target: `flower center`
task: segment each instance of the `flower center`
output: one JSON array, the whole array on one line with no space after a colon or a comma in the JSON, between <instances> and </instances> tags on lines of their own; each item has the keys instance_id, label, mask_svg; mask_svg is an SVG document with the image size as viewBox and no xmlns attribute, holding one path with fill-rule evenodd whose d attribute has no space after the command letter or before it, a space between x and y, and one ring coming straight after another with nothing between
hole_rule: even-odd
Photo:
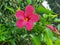
<instances>
[{"instance_id":1,"label":"flower center","mask_svg":"<svg viewBox=\"0 0 60 45\"><path fill-rule=\"evenodd\" d=\"M23 19L25 20L23 21L28 21L30 19L27 17Z\"/></svg>"}]
</instances>

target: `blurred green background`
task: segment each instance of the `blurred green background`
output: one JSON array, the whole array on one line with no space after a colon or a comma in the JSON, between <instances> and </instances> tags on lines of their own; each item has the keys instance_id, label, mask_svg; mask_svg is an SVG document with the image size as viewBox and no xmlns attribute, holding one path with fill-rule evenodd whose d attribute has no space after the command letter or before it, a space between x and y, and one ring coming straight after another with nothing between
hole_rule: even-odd
<instances>
[{"instance_id":1,"label":"blurred green background","mask_svg":"<svg viewBox=\"0 0 60 45\"><path fill-rule=\"evenodd\" d=\"M56 26L60 32L60 24L59 24L60 23L60 19L57 18L60 17L59 15L60 15L59 11L60 12L60 8L57 5L55 5L56 4L56 2L59 3L60 6L60 3L58 2L59 0L57 1L56 0L48 0L48 3L49 3L52 10L48 10L48 9L46 9L42 6L42 3L44 0L0 0L0 45L40 45L39 43L41 43L41 45L46 45L47 44L47 45L53 45L51 44L52 41L50 40L50 38L48 39L46 38L47 36L46 34L45 37L47 40L44 39L45 41L42 41L43 40L43 36L45 34L45 32L43 34L41 34L41 29L44 29L44 27L43 26L47 24L50 24L52 22L53 24L56 24ZM33 31L27 33L27 31L25 31L24 27L23 29L19 29L16 27L16 21L17 19L16 20L15 13L16 13L16 10L21 9L21 10L25 10L25 7L30 4L30 5L33 5L35 9L35 12L37 13L43 17L43 14L45 14L45 15L56 15L59 14L58 17L57 17L54 21L50 21L50 19L49 20L45 20L45 18L41 18L41 22L38 22L35 27L33 28ZM54 33L53 35L57 37L50 36L52 35L52 31L47 31L48 32L48 35L50 33L51 35L48 36L53 37L53 43L54 43L54 45L59 45L60 44L60 36L57 35ZM31 38L30 38L28 33L33 34L33 35L30 35L32 37L32 41ZM39 23L44 23L39 25ZM41 42L39 42L39 39L40 39ZM50 18L53 18L53 17L50 17ZM38 38L37 35L39 35ZM42 38L39 38L39 36ZM42 25L41 27L40 25ZM33 35L35 35L34 37ZM54 42L56 40L56 42ZM50 43L48 43L50 41ZM45 24L43 25L43 24ZM37 30L39 30L37 31ZM33 42L35 42L33 43ZM47 42L45 43L45 42ZM56 2L55 1L56 1ZM44 22L43 22L44 21ZM39 32L40 31L40 32ZM40 34L40 35L39 34ZM35 36L36 36L36 37ZM35 44L34 44L35 43Z\"/></svg>"}]
</instances>

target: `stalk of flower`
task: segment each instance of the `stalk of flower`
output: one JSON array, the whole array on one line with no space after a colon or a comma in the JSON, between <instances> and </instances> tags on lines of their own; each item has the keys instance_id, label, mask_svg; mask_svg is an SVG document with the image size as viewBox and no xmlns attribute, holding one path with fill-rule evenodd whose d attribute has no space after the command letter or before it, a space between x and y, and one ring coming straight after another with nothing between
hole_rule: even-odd
<instances>
[{"instance_id":1,"label":"stalk of flower","mask_svg":"<svg viewBox=\"0 0 60 45\"><path fill-rule=\"evenodd\" d=\"M18 19L17 23L16 21L16 26L19 28L27 27L25 28L29 31L32 30L33 26L34 28L34 23L38 21L40 17L39 16L38 14L34 13L34 7L31 5L27 5L25 11L25 13L23 10L19 10L16 12L16 16Z\"/></svg>"}]
</instances>

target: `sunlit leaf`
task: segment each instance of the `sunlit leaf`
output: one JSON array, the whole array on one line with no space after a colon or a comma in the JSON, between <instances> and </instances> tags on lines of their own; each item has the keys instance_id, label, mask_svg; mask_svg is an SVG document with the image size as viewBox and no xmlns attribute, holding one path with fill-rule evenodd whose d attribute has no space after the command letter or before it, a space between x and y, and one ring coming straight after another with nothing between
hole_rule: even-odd
<instances>
[{"instance_id":1,"label":"sunlit leaf","mask_svg":"<svg viewBox=\"0 0 60 45\"><path fill-rule=\"evenodd\" d=\"M59 39L55 41L55 45L60 45L60 39Z\"/></svg>"},{"instance_id":2,"label":"sunlit leaf","mask_svg":"<svg viewBox=\"0 0 60 45\"><path fill-rule=\"evenodd\" d=\"M26 0L28 4L32 4L32 0Z\"/></svg>"},{"instance_id":3,"label":"sunlit leaf","mask_svg":"<svg viewBox=\"0 0 60 45\"><path fill-rule=\"evenodd\" d=\"M35 45L40 45L41 41L40 43L39 37L33 36L35 35L30 34L32 40Z\"/></svg>"},{"instance_id":4,"label":"sunlit leaf","mask_svg":"<svg viewBox=\"0 0 60 45\"><path fill-rule=\"evenodd\" d=\"M55 17L54 22L60 22L60 19L56 18Z\"/></svg>"},{"instance_id":5,"label":"sunlit leaf","mask_svg":"<svg viewBox=\"0 0 60 45\"><path fill-rule=\"evenodd\" d=\"M47 45L53 45L52 40L53 36L51 32L47 31L48 29L46 27L45 32L45 37L44 37ZM51 37L50 38L50 36L51 36Z\"/></svg>"},{"instance_id":6,"label":"sunlit leaf","mask_svg":"<svg viewBox=\"0 0 60 45\"><path fill-rule=\"evenodd\" d=\"M20 10L20 7L18 7L17 10Z\"/></svg>"},{"instance_id":7,"label":"sunlit leaf","mask_svg":"<svg viewBox=\"0 0 60 45\"><path fill-rule=\"evenodd\" d=\"M45 36L46 44L49 45L53 45L52 42L52 41L47 35Z\"/></svg>"},{"instance_id":8,"label":"sunlit leaf","mask_svg":"<svg viewBox=\"0 0 60 45\"><path fill-rule=\"evenodd\" d=\"M46 9L42 6L39 6L36 10L37 13L47 13L45 14L54 13L50 10Z\"/></svg>"},{"instance_id":9,"label":"sunlit leaf","mask_svg":"<svg viewBox=\"0 0 60 45\"><path fill-rule=\"evenodd\" d=\"M12 7L6 6L6 9L10 10L11 12L15 13L14 9Z\"/></svg>"},{"instance_id":10,"label":"sunlit leaf","mask_svg":"<svg viewBox=\"0 0 60 45\"><path fill-rule=\"evenodd\" d=\"M10 41L12 45L16 45L15 40L13 38L12 40L8 40Z\"/></svg>"},{"instance_id":11,"label":"sunlit leaf","mask_svg":"<svg viewBox=\"0 0 60 45\"><path fill-rule=\"evenodd\" d=\"M59 23L57 27L58 29L60 32L60 25Z\"/></svg>"}]
</instances>

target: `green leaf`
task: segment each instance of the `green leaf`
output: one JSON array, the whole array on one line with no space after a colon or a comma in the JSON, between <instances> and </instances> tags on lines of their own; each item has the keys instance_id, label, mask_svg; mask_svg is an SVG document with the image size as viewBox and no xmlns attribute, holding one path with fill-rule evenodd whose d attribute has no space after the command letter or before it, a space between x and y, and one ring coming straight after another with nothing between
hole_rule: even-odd
<instances>
[{"instance_id":1,"label":"green leaf","mask_svg":"<svg viewBox=\"0 0 60 45\"><path fill-rule=\"evenodd\" d=\"M45 36L46 44L49 45L53 45L52 42L52 41L47 35Z\"/></svg>"},{"instance_id":2,"label":"green leaf","mask_svg":"<svg viewBox=\"0 0 60 45\"><path fill-rule=\"evenodd\" d=\"M28 4L32 4L32 0L26 0Z\"/></svg>"},{"instance_id":3,"label":"green leaf","mask_svg":"<svg viewBox=\"0 0 60 45\"><path fill-rule=\"evenodd\" d=\"M52 11L47 9L40 5L36 10L37 13L47 13L45 14L54 13Z\"/></svg>"},{"instance_id":4,"label":"green leaf","mask_svg":"<svg viewBox=\"0 0 60 45\"><path fill-rule=\"evenodd\" d=\"M31 39L34 43L36 45L41 45L40 42L39 37L33 36L35 35L30 34L31 38Z\"/></svg>"},{"instance_id":5,"label":"green leaf","mask_svg":"<svg viewBox=\"0 0 60 45\"><path fill-rule=\"evenodd\" d=\"M16 45L15 40L14 39L10 39L12 40L8 40L10 41L12 45Z\"/></svg>"},{"instance_id":6,"label":"green leaf","mask_svg":"<svg viewBox=\"0 0 60 45\"><path fill-rule=\"evenodd\" d=\"M55 17L54 22L60 22L60 19L56 18Z\"/></svg>"},{"instance_id":7,"label":"green leaf","mask_svg":"<svg viewBox=\"0 0 60 45\"><path fill-rule=\"evenodd\" d=\"M0 11L0 16L2 16L2 13Z\"/></svg>"},{"instance_id":8,"label":"green leaf","mask_svg":"<svg viewBox=\"0 0 60 45\"><path fill-rule=\"evenodd\" d=\"M11 12L15 13L14 9L12 7L6 6L6 9L10 10Z\"/></svg>"},{"instance_id":9,"label":"green leaf","mask_svg":"<svg viewBox=\"0 0 60 45\"><path fill-rule=\"evenodd\" d=\"M45 32L45 37L44 37L47 45L53 45L52 40L53 36L52 32L48 29L46 27Z\"/></svg>"},{"instance_id":10,"label":"green leaf","mask_svg":"<svg viewBox=\"0 0 60 45\"><path fill-rule=\"evenodd\" d=\"M58 29L60 32L60 25L59 23L57 27Z\"/></svg>"},{"instance_id":11,"label":"green leaf","mask_svg":"<svg viewBox=\"0 0 60 45\"><path fill-rule=\"evenodd\" d=\"M17 10L20 10L22 8L18 7Z\"/></svg>"},{"instance_id":12,"label":"green leaf","mask_svg":"<svg viewBox=\"0 0 60 45\"><path fill-rule=\"evenodd\" d=\"M6 39L6 37L2 35L0 35L0 41L5 41Z\"/></svg>"},{"instance_id":13,"label":"green leaf","mask_svg":"<svg viewBox=\"0 0 60 45\"><path fill-rule=\"evenodd\" d=\"M52 39L53 39L53 34L51 30L47 28L45 30L48 36Z\"/></svg>"},{"instance_id":14,"label":"green leaf","mask_svg":"<svg viewBox=\"0 0 60 45\"><path fill-rule=\"evenodd\" d=\"M55 45L60 45L60 39L59 39L55 41Z\"/></svg>"},{"instance_id":15,"label":"green leaf","mask_svg":"<svg viewBox=\"0 0 60 45\"><path fill-rule=\"evenodd\" d=\"M15 0L19 3L20 3L20 0Z\"/></svg>"}]
</instances>

